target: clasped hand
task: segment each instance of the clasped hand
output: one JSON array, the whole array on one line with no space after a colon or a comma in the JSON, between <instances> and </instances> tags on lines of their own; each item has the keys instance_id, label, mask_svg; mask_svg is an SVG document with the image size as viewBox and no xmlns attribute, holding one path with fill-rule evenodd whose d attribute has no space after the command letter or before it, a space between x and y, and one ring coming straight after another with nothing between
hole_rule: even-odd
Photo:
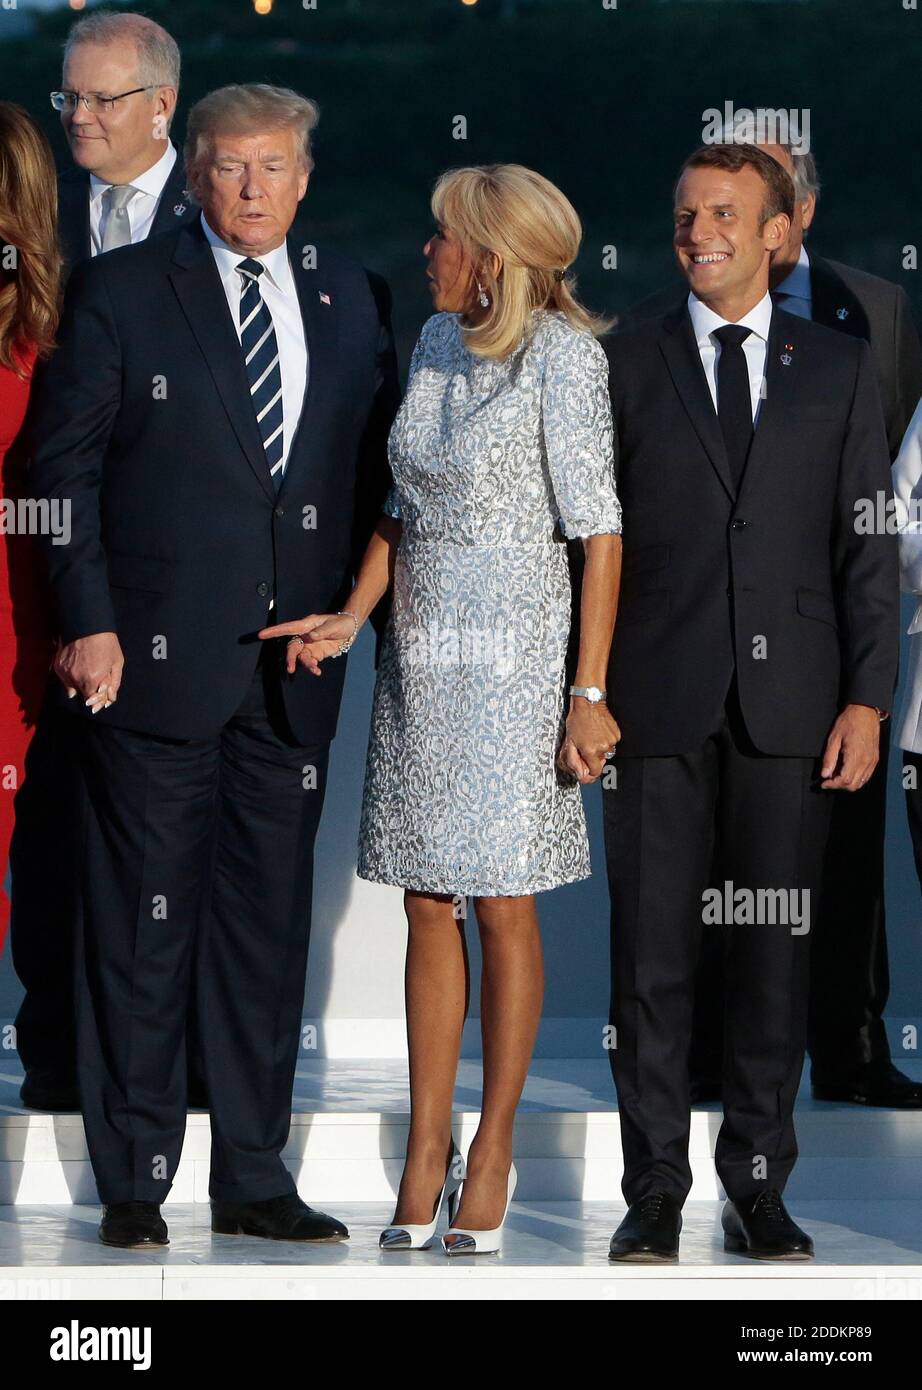
<instances>
[{"instance_id":1,"label":"clasped hand","mask_svg":"<svg viewBox=\"0 0 922 1390\"><path fill-rule=\"evenodd\" d=\"M558 768L575 776L582 784L593 784L600 776L607 757L621 739L620 728L605 703L591 704L579 697L572 698L566 725L566 733L557 757Z\"/></svg>"}]
</instances>

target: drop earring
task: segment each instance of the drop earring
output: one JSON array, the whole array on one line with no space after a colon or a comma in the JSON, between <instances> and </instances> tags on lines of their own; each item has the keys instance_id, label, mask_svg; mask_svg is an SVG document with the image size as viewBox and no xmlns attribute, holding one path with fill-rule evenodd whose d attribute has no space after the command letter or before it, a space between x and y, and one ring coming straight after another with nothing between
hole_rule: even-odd
<instances>
[{"instance_id":1,"label":"drop earring","mask_svg":"<svg viewBox=\"0 0 922 1390\"><path fill-rule=\"evenodd\" d=\"M483 285L478 280L477 284L479 293L478 298L480 306L484 308L489 307L490 300Z\"/></svg>"}]
</instances>

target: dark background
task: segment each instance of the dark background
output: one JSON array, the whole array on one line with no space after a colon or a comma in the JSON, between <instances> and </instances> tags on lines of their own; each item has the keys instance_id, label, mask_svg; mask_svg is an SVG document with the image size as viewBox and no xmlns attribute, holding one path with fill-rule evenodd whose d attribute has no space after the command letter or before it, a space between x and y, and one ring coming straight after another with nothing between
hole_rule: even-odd
<instances>
[{"instance_id":1,"label":"dark background","mask_svg":"<svg viewBox=\"0 0 922 1390\"><path fill-rule=\"evenodd\" d=\"M132 7L162 22L183 50L183 77L174 135L181 140L189 106L209 89L231 82L257 80L289 85L318 101L321 110L307 210L313 235L354 253L392 282L402 363L429 308L420 252L430 226L428 195L437 173L450 166L512 160L535 167L565 190L585 222L585 243L578 265L582 295L595 309L614 312L663 284L671 274L671 186L681 160L700 140L703 110L711 106L807 108L824 191L812 239L818 250L901 282L922 312L917 273L901 269L902 248L919 240L922 199L922 13L903 9L903 0L623 0L606 10L599 0L365 0L317 0L317 10L305 10L299 0L275 0L270 15L258 16L250 0L150 0ZM75 14L65 6L49 13L23 11L0 11L0 93L23 104L42 121L61 160L67 148L46 94L60 82L60 47ZM602 270L604 245L618 247L618 270ZM468 139L452 139L452 119L467 117Z\"/></svg>"}]
</instances>

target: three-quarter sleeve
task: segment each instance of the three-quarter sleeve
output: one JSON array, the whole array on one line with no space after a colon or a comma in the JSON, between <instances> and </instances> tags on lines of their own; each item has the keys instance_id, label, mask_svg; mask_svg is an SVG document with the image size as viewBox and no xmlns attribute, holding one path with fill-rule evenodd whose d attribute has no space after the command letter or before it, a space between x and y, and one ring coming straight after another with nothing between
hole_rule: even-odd
<instances>
[{"instance_id":1,"label":"three-quarter sleeve","mask_svg":"<svg viewBox=\"0 0 922 1390\"><path fill-rule=\"evenodd\" d=\"M542 399L543 430L547 460L557 510L564 534L568 539L622 531L622 515L615 482L615 438L608 384L608 366L605 352L595 338L584 332L566 331L555 333L547 348Z\"/></svg>"}]
</instances>

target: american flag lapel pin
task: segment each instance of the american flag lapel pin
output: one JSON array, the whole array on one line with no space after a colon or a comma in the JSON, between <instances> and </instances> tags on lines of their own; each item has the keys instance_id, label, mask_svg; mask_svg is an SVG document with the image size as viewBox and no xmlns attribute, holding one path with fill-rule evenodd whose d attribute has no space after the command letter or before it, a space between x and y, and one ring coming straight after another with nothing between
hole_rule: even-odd
<instances>
[{"instance_id":1,"label":"american flag lapel pin","mask_svg":"<svg viewBox=\"0 0 922 1390\"><path fill-rule=\"evenodd\" d=\"M319 295L320 302L330 307L332 303L331 296L327 293L320 290Z\"/></svg>"}]
</instances>

